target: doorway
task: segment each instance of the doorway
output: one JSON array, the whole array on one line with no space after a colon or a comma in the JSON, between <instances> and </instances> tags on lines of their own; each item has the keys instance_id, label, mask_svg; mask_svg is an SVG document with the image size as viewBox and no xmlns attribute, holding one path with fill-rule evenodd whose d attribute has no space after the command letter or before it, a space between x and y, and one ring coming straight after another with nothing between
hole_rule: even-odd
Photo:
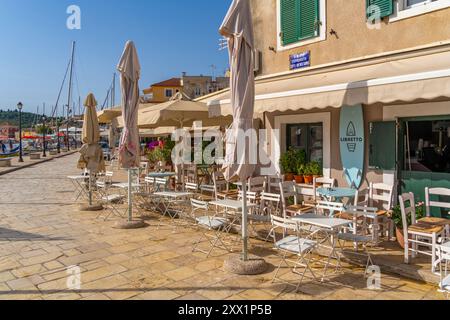
<instances>
[{"instance_id":1,"label":"doorway","mask_svg":"<svg viewBox=\"0 0 450 320\"><path fill-rule=\"evenodd\" d=\"M450 188L450 116L444 116L442 117L430 117L408 118L400 119L399 146L400 187L402 193L411 192L415 194L417 201L425 201L425 187L436 188ZM438 217L448 217L450 213L443 210L437 209L432 214ZM450 199L434 199L438 201L450 202Z\"/></svg>"}]
</instances>

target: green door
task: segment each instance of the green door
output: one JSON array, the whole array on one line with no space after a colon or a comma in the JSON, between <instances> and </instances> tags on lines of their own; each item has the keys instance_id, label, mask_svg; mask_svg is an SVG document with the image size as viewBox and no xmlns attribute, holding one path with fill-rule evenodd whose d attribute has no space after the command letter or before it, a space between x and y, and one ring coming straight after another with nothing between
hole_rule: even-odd
<instances>
[{"instance_id":1,"label":"green door","mask_svg":"<svg viewBox=\"0 0 450 320\"><path fill-rule=\"evenodd\" d=\"M432 117L421 118L401 119L400 123L399 142L399 170L400 189L401 193L414 192L417 201L425 201L425 188L450 188L450 116ZM432 211L433 216L440 217L448 217L449 212L437 208ZM450 199L442 198L435 201L450 202Z\"/></svg>"}]
</instances>

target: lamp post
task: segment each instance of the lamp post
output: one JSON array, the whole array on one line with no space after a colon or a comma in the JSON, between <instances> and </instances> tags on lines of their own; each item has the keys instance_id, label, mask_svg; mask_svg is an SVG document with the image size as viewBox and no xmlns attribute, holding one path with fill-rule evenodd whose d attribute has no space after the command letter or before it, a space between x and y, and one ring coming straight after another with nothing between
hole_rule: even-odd
<instances>
[{"instance_id":1,"label":"lamp post","mask_svg":"<svg viewBox=\"0 0 450 320\"><path fill-rule=\"evenodd\" d=\"M42 117L43 127L43 156L45 159L46 155L46 136L47 132L46 125L46 118L45 113Z\"/></svg>"},{"instance_id":2,"label":"lamp post","mask_svg":"<svg viewBox=\"0 0 450 320\"><path fill-rule=\"evenodd\" d=\"M60 134L60 119L58 118L56 122L57 128L57 153L60 154L61 152Z\"/></svg>"},{"instance_id":3,"label":"lamp post","mask_svg":"<svg viewBox=\"0 0 450 320\"><path fill-rule=\"evenodd\" d=\"M20 101L17 105L17 109L19 110L19 162L22 163L24 162L23 158L22 141L22 113L23 105Z\"/></svg>"}]
</instances>

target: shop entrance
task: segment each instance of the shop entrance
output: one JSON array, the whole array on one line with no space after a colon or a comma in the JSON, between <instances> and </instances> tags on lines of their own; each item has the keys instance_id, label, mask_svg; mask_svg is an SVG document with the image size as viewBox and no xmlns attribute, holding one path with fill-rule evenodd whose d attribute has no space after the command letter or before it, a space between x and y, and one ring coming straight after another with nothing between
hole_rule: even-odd
<instances>
[{"instance_id":1,"label":"shop entrance","mask_svg":"<svg viewBox=\"0 0 450 320\"><path fill-rule=\"evenodd\" d=\"M400 185L402 193L407 192L413 192L416 196L417 201L425 201L425 187L435 188L437 187L446 188L450 188L450 115L445 117L419 118L414 118L400 119L399 148ZM444 210L436 209L432 214L439 217L448 217L449 213ZM434 199L441 201L450 202L449 198L445 199Z\"/></svg>"}]
</instances>

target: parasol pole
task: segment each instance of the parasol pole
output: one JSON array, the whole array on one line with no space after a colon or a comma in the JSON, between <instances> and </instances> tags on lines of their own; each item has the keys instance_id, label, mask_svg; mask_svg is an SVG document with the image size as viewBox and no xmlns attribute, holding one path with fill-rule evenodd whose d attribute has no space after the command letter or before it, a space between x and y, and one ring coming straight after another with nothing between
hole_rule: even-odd
<instances>
[{"instance_id":1,"label":"parasol pole","mask_svg":"<svg viewBox=\"0 0 450 320\"><path fill-rule=\"evenodd\" d=\"M247 196L247 182L245 179L242 185L242 228L243 248L243 252L242 259L244 262L248 261L248 226L247 228L248 221L248 217Z\"/></svg>"},{"instance_id":2,"label":"parasol pole","mask_svg":"<svg viewBox=\"0 0 450 320\"><path fill-rule=\"evenodd\" d=\"M129 222L132 222L133 218L132 205L132 169L128 169L128 204Z\"/></svg>"},{"instance_id":3,"label":"parasol pole","mask_svg":"<svg viewBox=\"0 0 450 320\"><path fill-rule=\"evenodd\" d=\"M89 206L92 206L92 174L90 169L89 172Z\"/></svg>"}]
</instances>

